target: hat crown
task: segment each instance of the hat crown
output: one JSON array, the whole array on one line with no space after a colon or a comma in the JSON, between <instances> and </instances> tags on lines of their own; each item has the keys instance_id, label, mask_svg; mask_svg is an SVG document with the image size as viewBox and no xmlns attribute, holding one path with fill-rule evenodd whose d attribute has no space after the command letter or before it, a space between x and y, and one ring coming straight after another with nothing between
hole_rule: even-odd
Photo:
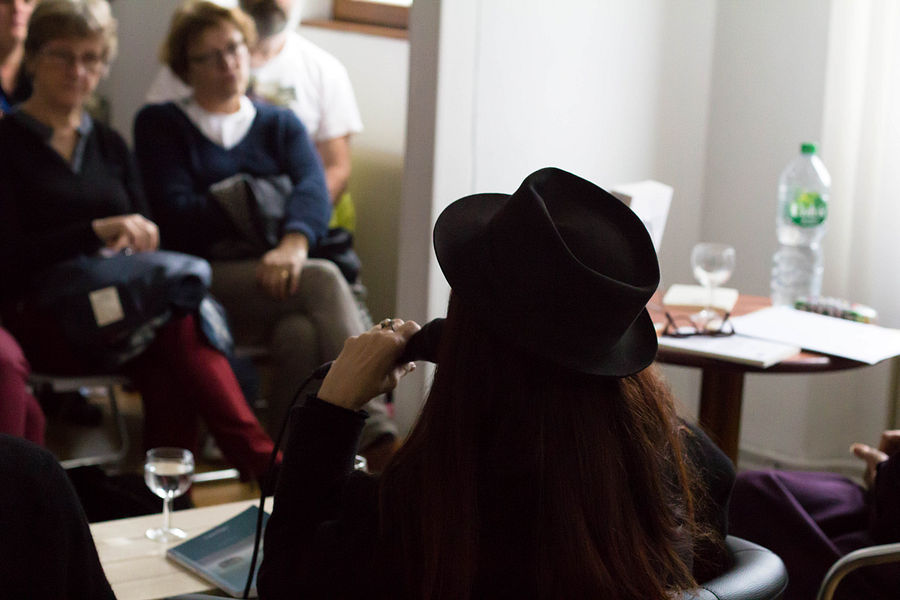
<instances>
[{"instance_id":1,"label":"hat crown","mask_svg":"<svg viewBox=\"0 0 900 600\"><path fill-rule=\"evenodd\" d=\"M531 352L563 366L587 373L624 376L646 367L655 355L657 338L644 308L659 283L659 271L655 250L646 229L634 213L618 199L584 179L555 168L544 168L530 175L512 195L482 194L464 198L448 206L435 225L435 249L443 271L455 292L486 315L485 323L498 335Z\"/></svg>"},{"instance_id":2,"label":"hat crown","mask_svg":"<svg viewBox=\"0 0 900 600\"><path fill-rule=\"evenodd\" d=\"M528 190L520 189L514 196L528 198L545 208L547 221L556 232L561 243L575 261L597 274L626 285L641 287L652 286L655 290L659 280L659 269L654 250L652 261L646 251L652 244L646 229L634 213L623 203L591 182L555 168L546 168L532 174L522 185ZM615 249L615 260L610 260L610 249Z\"/></svg>"}]
</instances>

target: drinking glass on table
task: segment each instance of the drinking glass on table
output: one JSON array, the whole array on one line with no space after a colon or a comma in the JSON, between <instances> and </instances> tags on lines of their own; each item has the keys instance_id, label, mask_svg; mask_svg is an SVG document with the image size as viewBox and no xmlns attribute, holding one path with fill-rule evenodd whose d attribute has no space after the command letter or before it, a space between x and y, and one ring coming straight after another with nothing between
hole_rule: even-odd
<instances>
[{"instance_id":1,"label":"drinking glass on table","mask_svg":"<svg viewBox=\"0 0 900 600\"><path fill-rule=\"evenodd\" d=\"M146 531L146 537L163 543L185 538L186 534L183 530L170 527L171 507L173 499L185 493L190 487L194 471L194 458L192 453L187 449L168 447L161 447L147 451L145 462L145 483L152 492L163 499L163 526L159 528L151 528Z\"/></svg>"},{"instance_id":2,"label":"drinking glass on table","mask_svg":"<svg viewBox=\"0 0 900 600\"><path fill-rule=\"evenodd\" d=\"M702 242L695 245L691 254L691 264L694 276L707 291L706 303L704 309L690 317L698 329L704 329L711 325L718 319L718 315L712 308L714 301L715 288L728 280L735 269L735 249L730 245L718 243Z\"/></svg>"}]
</instances>

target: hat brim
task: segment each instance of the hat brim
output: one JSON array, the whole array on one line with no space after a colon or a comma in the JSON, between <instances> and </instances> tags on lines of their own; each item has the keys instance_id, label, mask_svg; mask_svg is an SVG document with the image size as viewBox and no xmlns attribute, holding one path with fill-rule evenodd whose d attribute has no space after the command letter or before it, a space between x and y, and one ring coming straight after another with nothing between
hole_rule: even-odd
<instances>
[{"instance_id":1,"label":"hat brim","mask_svg":"<svg viewBox=\"0 0 900 600\"><path fill-rule=\"evenodd\" d=\"M435 224L433 235L434 250L440 267L452 289L473 300L483 297L479 292L491 288L491 273L487 272L482 237L487 225L512 196L508 194L484 193L464 197L449 205L441 214ZM658 339L651 317L645 307L638 315L615 344L596 353L585 353L581 359L571 360L552 354L540 354L548 360L569 369L601 376L624 377L641 371L652 363L657 353Z\"/></svg>"}]
</instances>

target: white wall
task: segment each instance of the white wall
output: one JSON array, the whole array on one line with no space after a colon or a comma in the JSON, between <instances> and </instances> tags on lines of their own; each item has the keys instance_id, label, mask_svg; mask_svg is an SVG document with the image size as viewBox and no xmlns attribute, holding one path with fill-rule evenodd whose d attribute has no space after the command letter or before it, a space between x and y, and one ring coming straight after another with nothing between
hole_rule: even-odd
<instances>
[{"instance_id":1,"label":"white wall","mask_svg":"<svg viewBox=\"0 0 900 600\"><path fill-rule=\"evenodd\" d=\"M118 23L119 52L107 78L100 86L100 91L111 101L111 123L130 143L132 139L133 118L137 111L144 103L145 94L157 72L159 49L168 29L170 16L182 0L117 0L111 4Z\"/></svg>"},{"instance_id":2,"label":"white wall","mask_svg":"<svg viewBox=\"0 0 900 600\"><path fill-rule=\"evenodd\" d=\"M685 3L650 0L630 2L480 2L478 16L478 52L474 82L475 110L472 125L475 136L471 150L474 191L513 191L527 173L547 165L557 165L605 186L648 178L658 179L676 187L671 226L667 231L661 259L664 279L688 272L680 257L688 252L699 229L703 142L705 138L714 12L714 1Z\"/></svg>"},{"instance_id":3,"label":"white wall","mask_svg":"<svg viewBox=\"0 0 900 600\"><path fill-rule=\"evenodd\" d=\"M736 247L738 265L731 283L745 293L768 295L770 260L776 246L774 222L777 181L781 170L798 151L801 141L821 141L830 8L827 0L718 0L703 201L702 238L730 242ZM834 465L847 457L847 448L852 441L875 441L885 422L888 375L888 364L852 372L811 376L781 375L748 375L744 396L742 448L754 454L778 457L787 465L804 466Z\"/></svg>"},{"instance_id":4,"label":"white wall","mask_svg":"<svg viewBox=\"0 0 900 600\"><path fill-rule=\"evenodd\" d=\"M446 305L446 284L434 263L424 231L428 231L443 206L467 193L493 191L512 192L529 172L550 164L575 172L603 186L652 177L674 186L673 222L663 242L663 273L674 280L686 278L690 268L682 262L699 234L703 177L702 148L705 140L715 4L712 0L688 3L660 0L621 2L574 1L552 4L541 0L450 0L413 5L411 38L410 117L403 205L398 306L418 318L442 315ZM402 396L405 414L413 414L420 388ZM430 210L422 210L421 199L430 200ZM423 282L430 295L422 300Z\"/></svg>"}]
</instances>

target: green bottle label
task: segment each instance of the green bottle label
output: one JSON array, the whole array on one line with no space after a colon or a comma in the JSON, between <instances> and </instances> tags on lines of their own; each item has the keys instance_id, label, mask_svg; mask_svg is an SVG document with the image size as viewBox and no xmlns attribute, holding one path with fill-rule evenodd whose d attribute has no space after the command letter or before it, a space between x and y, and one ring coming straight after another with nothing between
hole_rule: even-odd
<instances>
[{"instance_id":1,"label":"green bottle label","mask_svg":"<svg viewBox=\"0 0 900 600\"><path fill-rule=\"evenodd\" d=\"M796 194L792 202L787 207L789 219L796 225L803 227L812 227L820 225L825 221L827 214L827 204L820 194L816 192L799 190Z\"/></svg>"}]
</instances>

